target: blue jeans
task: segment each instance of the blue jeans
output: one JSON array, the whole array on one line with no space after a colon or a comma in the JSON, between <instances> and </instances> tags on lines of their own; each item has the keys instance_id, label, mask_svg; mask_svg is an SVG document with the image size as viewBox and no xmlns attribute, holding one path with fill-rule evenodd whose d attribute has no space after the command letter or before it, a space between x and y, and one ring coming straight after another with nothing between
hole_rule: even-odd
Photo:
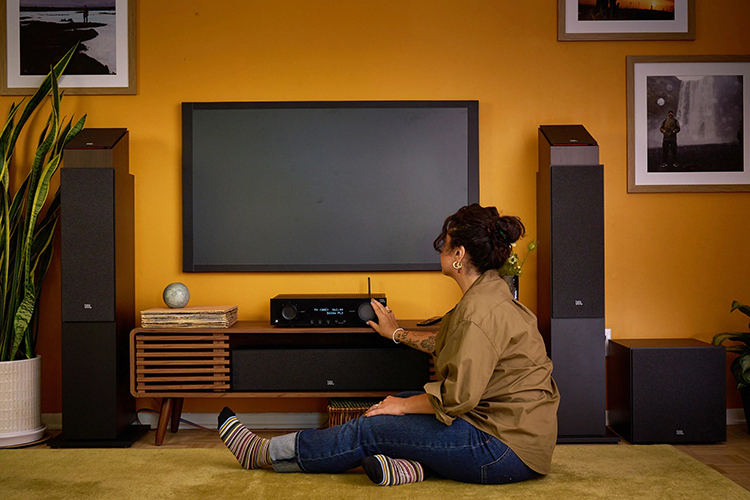
<instances>
[{"instance_id":1,"label":"blue jeans","mask_svg":"<svg viewBox=\"0 0 750 500\"><path fill-rule=\"evenodd\" d=\"M365 457L380 454L393 458L403 458L416 460L430 471L445 478L463 482L485 484L501 484L521 481L540 476L523 463L510 448L494 437L477 429L462 419L457 419L449 426L438 421L434 415L411 415L400 416L384 415L354 419L342 425L320 430L311 429L271 439L270 453L274 463L274 469L280 472L297 471L316 473L339 473L358 467Z\"/></svg>"}]
</instances>

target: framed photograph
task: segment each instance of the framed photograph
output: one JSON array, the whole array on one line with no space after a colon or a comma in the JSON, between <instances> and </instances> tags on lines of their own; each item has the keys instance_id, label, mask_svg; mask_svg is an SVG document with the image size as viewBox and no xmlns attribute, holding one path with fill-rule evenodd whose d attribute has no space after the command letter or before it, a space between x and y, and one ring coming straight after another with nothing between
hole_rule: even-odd
<instances>
[{"instance_id":1,"label":"framed photograph","mask_svg":"<svg viewBox=\"0 0 750 500\"><path fill-rule=\"evenodd\" d=\"M746 147L750 136L744 124L748 119L748 104L750 100L750 56L627 56L627 71L628 192L750 191L750 148Z\"/></svg>"},{"instance_id":2,"label":"framed photograph","mask_svg":"<svg viewBox=\"0 0 750 500\"><path fill-rule=\"evenodd\" d=\"M100 94L136 94L136 47L135 24L136 0L0 0L0 45L0 95L32 95L52 66L77 42L81 42L79 48L60 79L60 86L69 95Z\"/></svg>"},{"instance_id":3,"label":"framed photograph","mask_svg":"<svg viewBox=\"0 0 750 500\"><path fill-rule=\"evenodd\" d=\"M610 40L695 40L694 12L696 0L558 0L558 41Z\"/></svg>"}]
</instances>

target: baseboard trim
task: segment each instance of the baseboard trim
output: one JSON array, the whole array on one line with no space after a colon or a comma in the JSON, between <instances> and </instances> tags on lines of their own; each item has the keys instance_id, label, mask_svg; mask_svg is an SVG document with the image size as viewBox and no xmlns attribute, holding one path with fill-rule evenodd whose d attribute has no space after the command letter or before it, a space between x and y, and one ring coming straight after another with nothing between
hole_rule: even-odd
<instances>
[{"instance_id":1,"label":"baseboard trim","mask_svg":"<svg viewBox=\"0 0 750 500\"><path fill-rule=\"evenodd\" d=\"M732 409L727 409L727 425L742 425L747 423L745 418L744 411L742 408L734 408Z\"/></svg>"},{"instance_id":2,"label":"baseboard trim","mask_svg":"<svg viewBox=\"0 0 750 500\"><path fill-rule=\"evenodd\" d=\"M43 424L46 424L48 429L53 430L62 430L62 413L43 413L41 416Z\"/></svg>"},{"instance_id":3,"label":"baseboard trim","mask_svg":"<svg viewBox=\"0 0 750 500\"><path fill-rule=\"evenodd\" d=\"M274 430L318 428L325 426L328 418L327 413L242 413L238 414L239 420L252 429L265 430ZM217 426L217 415L213 413L183 413L182 420L215 430ZM42 420L50 430L62 430L62 413L46 413L42 415ZM742 408L727 409L726 425L742 425L746 423L743 409ZM158 424L158 414L141 412L138 417L141 423L155 429ZM185 422L181 422L180 429L195 428Z\"/></svg>"}]
</instances>

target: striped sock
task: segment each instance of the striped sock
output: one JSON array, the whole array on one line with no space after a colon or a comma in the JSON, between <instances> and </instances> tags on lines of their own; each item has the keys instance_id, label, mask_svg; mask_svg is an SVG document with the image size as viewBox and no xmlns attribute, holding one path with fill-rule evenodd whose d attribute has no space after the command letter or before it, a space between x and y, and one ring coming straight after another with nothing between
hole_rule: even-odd
<instances>
[{"instance_id":1,"label":"striped sock","mask_svg":"<svg viewBox=\"0 0 750 500\"><path fill-rule=\"evenodd\" d=\"M222 440L228 448L235 456L243 468L248 469L257 469L266 466L271 465L271 460L269 454L269 439L262 438L256 435L239 422L234 413L228 408L224 408L219 416L218 422L219 428L219 434Z\"/></svg>"},{"instance_id":2,"label":"striped sock","mask_svg":"<svg viewBox=\"0 0 750 500\"><path fill-rule=\"evenodd\" d=\"M425 480L425 473L422 465L415 461L404 459L395 459L382 455L374 455L364 459L361 464L369 478L375 483L382 486L387 486L405 484L419 482Z\"/></svg>"}]
</instances>

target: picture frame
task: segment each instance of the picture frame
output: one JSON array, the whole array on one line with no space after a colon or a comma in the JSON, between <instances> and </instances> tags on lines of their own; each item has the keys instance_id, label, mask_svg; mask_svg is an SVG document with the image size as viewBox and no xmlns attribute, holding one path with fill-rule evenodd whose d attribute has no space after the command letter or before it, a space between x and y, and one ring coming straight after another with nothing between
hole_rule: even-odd
<instances>
[{"instance_id":1,"label":"picture frame","mask_svg":"<svg viewBox=\"0 0 750 500\"><path fill-rule=\"evenodd\" d=\"M50 65L56 63L76 41L81 41L81 46L59 81L60 88L68 95L98 95L136 94L136 0L65 0L47 0L40 2L29 0L0 0L0 95L32 95L49 71ZM55 43L45 44L47 40L60 40L60 36L68 36L69 46ZM41 3L44 7L35 7Z\"/></svg>"},{"instance_id":2,"label":"picture frame","mask_svg":"<svg viewBox=\"0 0 750 500\"><path fill-rule=\"evenodd\" d=\"M627 100L628 192L709 192L750 191L750 135L745 125L750 115L750 55L732 56L627 56Z\"/></svg>"},{"instance_id":3,"label":"picture frame","mask_svg":"<svg viewBox=\"0 0 750 500\"><path fill-rule=\"evenodd\" d=\"M624 0L558 0L558 41L652 40L695 40L695 0L627 0L627 8ZM632 8L641 4L644 8ZM655 3L657 9L653 9Z\"/></svg>"}]
</instances>

